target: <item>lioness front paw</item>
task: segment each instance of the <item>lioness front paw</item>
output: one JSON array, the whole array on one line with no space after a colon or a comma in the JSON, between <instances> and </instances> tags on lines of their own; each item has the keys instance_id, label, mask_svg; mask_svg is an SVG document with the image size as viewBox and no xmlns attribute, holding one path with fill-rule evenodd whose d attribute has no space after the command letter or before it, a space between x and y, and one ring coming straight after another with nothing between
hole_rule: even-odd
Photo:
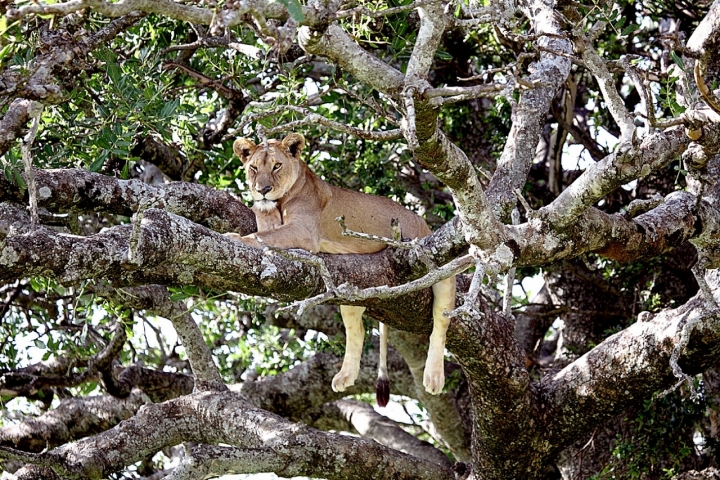
<instances>
[{"instance_id":1,"label":"lioness front paw","mask_svg":"<svg viewBox=\"0 0 720 480\"><path fill-rule=\"evenodd\" d=\"M233 232L227 232L229 233L225 233L224 235L233 240L238 241L242 241L242 238L243 236L237 233Z\"/></svg>"},{"instance_id":2,"label":"lioness front paw","mask_svg":"<svg viewBox=\"0 0 720 480\"><path fill-rule=\"evenodd\" d=\"M333 391L337 392L341 392L345 391L349 387L353 386L358 374L357 373L353 374L352 372L345 372L342 370L337 374L335 375L332 381L332 387Z\"/></svg>"},{"instance_id":3,"label":"lioness front paw","mask_svg":"<svg viewBox=\"0 0 720 480\"><path fill-rule=\"evenodd\" d=\"M444 372L441 370L434 370L426 368L424 372L423 384L427 392L434 395L441 393L445 383Z\"/></svg>"}]
</instances>

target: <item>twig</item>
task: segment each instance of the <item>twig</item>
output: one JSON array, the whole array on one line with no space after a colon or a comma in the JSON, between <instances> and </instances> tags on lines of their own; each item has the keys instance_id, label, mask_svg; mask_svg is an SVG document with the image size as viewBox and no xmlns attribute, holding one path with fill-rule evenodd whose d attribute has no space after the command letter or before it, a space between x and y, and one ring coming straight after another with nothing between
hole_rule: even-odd
<instances>
[{"instance_id":1,"label":"twig","mask_svg":"<svg viewBox=\"0 0 720 480\"><path fill-rule=\"evenodd\" d=\"M345 236L367 240L386 244L397 248L413 250L417 248L419 244L417 239L406 242L400 241L385 237L349 230L345 222L345 216L340 216L335 219L340 225L342 229L342 235ZM391 228L393 228L392 221L391 223ZM392 219L396 222L398 220Z\"/></svg>"},{"instance_id":2,"label":"twig","mask_svg":"<svg viewBox=\"0 0 720 480\"><path fill-rule=\"evenodd\" d=\"M391 15L404 12L428 4L432 3L436 0L420 0L407 5L381 10L371 10L364 6L359 6L351 9L338 11L329 21L356 16L360 16L374 18Z\"/></svg>"},{"instance_id":3,"label":"twig","mask_svg":"<svg viewBox=\"0 0 720 480\"><path fill-rule=\"evenodd\" d=\"M516 268L513 267L508 270L505 279L505 290L503 300L503 311L506 316L511 316L512 292L515 280ZM512 224L517 226L520 222L520 213L516 206L511 213Z\"/></svg>"},{"instance_id":4,"label":"twig","mask_svg":"<svg viewBox=\"0 0 720 480\"><path fill-rule=\"evenodd\" d=\"M632 149L635 138L636 129L633 117L628 111L625 106L624 101L618 92L614 80L605 63L592 46L591 34L585 40L584 50L582 56L587 68L595 77L602 93L607 107L616 123L620 127L621 133L620 143L617 150L622 153L630 153L626 150Z\"/></svg>"},{"instance_id":5,"label":"twig","mask_svg":"<svg viewBox=\"0 0 720 480\"><path fill-rule=\"evenodd\" d=\"M528 59L530 59L536 56L534 53L525 52L518 54L517 61L509 63L505 66L492 69L485 70L474 76L465 78L458 77L458 81L471 81L483 79L487 74L487 76L510 70L515 73L510 75L514 78L519 75L519 67Z\"/></svg>"},{"instance_id":6,"label":"twig","mask_svg":"<svg viewBox=\"0 0 720 480\"><path fill-rule=\"evenodd\" d=\"M501 91L506 88L506 84L494 84L485 84L469 87L440 87L426 90L423 95L426 98L460 96L465 96L469 98L474 98L489 95Z\"/></svg>"},{"instance_id":7,"label":"twig","mask_svg":"<svg viewBox=\"0 0 720 480\"><path fill-rule=\"evenodd\" d=\"M628 220L635 217L640 214L648 211L656 207L664 202L664 198L657 192L651 199L638 199L634 200L628 205L622 215Z\"/></svg>"},{"instance_id":8,"label":"twig","mask_svg":"<svg viewBox=\"0 0 720 480\"><path fill-rule=\"evenodd\" d=\"M703 317L699 313L689 320L688 319L692 311L685 314L678 323L677 330L680 336L679 340L675 345L670 359L670 363L674 376L680 380L671 387L660 393L657 397L662 397L670 393L679 387L683 382L687 382L693 398L697 397L698 393L694 386L692 377L684 373L678 363L678 360L689 340L691 333L695 326Z\"/></svg>"},{"instance_id":9,"label":"twig","mask_svg":"<svg viewBox=\"0 0 720 480\"><path fill-rule=\"evenodd\" d=\"M491 85L482 85L474 87L449 87L442 89L433 89L436 90L443 90L447 91L452 89L466 92L455 95L443 97L441 101L443 105L446 104L469 100L477 98L488 97L493 96L502 92L508 87L502 84L493 84ZM430 93L431 98L442 96L441 94L431 91Z\"/></svg>"},{"instance_id":10,"label":"twig","mask_svg":"<svg viewBox=\"0 0 720 480\"><path fill-rule=\"evenodd\" d=\"M536 213L532 208L527 201L523 196L521 191L518 189L514 189L513 192L516 196L526 212L526 218L530 219L534 217Z\"/></svg>"},{"instance_id":11,"label":"twig","mask_svg":"<svg viewBox=\"0 0 720 480\"><path fill-rule=\"evenodd\" d=\"M705 278L705 272L707 268L711 263L709 256L701 247L696 246L698 254L698 260L691 269L706 302L709 308L715 312L719 312L720 310L714 298L712 290L709 286Z\"/></svg>"},{"instance_id":12,"label":"twig","mask_svg":"<svg viewBox=\"0 0 720 480\"><path fill-rule=\"evenodd\" d=\"M562 57L570 59L573 63L587 68L586 63L582 60L573 55L560 51L555 50L537 45L536 44L535 48L540 51L548 53Z\"/></svg>"},{"instance_id":13,"label":"twig","mask_svg":"<svg viewBox=\"0 0 720 480\"><path fill-rule=\"evenodd\" d=\"M408 146L411 151L419 147L417 136L416 123L416 115L413 94L416 90L415 86L410 85L405 88L401 94L403 100L405 111L405 116L403 119L403 125L405 132L405 136Z\"/></svg>"},{"instance_id":14,"label":"twig","mask_svg":"<svg viewBox=\"0 0 720 480\"><path fill-rule=\"evenodd\" d=\"M465 296L464 304L446 315L449 319L459 315L470 316L482 316L483 314L475 309L475 303L480 293L485 272L485 264L480 259L472 255L467 255L472 258L475 266L475 271L468 291Z\"/></svg>"},{"instance_id":15,"label":"twig","mask_svg":"<svg viewBox=\"0 0 720 480\"><path fill-rule=\"evenodd\" d=\"M369 131L354 127L330 120L323 116L311 110L301 107L290 105L285 105L263 112L247 115L245 119L233 133L242 132L244 128L251 123L261 119L278 115L291 111L303 115L302 119L293 121L264 130L265 135L272 135L276 133L295 129L300 126L311 125L321 125L328 128L344 132L354 136L368 140L386 141L397 139L402 137L402 130L396 129L385 131ZM260 125L256 128L256 132L259 132L262 126Z\"/></svg>"},{"instance_id":16,"label":"twig","mask_svg":"<svg viewBox=\"0 0 720 480\"><path fill-rule=\"evenodd\" d=\"M22 140L21 150L26 174L26 178L28 190L31 218L31 226L34 230L39 223L37 200L37 188L35 180L32 157L30 150L35 139L39 125L40 117L43 110L43 106L40 102L31 101L27 111L32 120L32 125L26 136Z\"/></svg>"},{"instance_id":17,"label":"twig","mask_svg":"<svg viewBox=\"0 0 720 480\"><path fill-rule=\"evenodd\" d=\"M641 79L636 68L631 65L627 56L621 59L620 64L628 75L639 94L641 99L641 105L644 110L651 128L655 128L656 122L656 118L654 106L652 99L646 86ZM650 129L648 133L652 133Z\"/></svg>"},{"instance_id":18,"label":"twig","mask_svg":"<svg viewBox=\"0 0 720 480\"><path fill-rule=\"evenodd\" d=\"M335 293L327 292L305 300L296 302L277 311L286 311L301 307L307 308L321 304L332 299L345 300L351 303L359 302L372 298L388 299L398 297L416 291L428 288L442 280L449 278L463 272L474 265L474 257L468 254L457 258L442 267L431 271L423 277L408 283L392 287L382 286L359 289L346 283L337 287Z\"/></svg>"}]
</instances>

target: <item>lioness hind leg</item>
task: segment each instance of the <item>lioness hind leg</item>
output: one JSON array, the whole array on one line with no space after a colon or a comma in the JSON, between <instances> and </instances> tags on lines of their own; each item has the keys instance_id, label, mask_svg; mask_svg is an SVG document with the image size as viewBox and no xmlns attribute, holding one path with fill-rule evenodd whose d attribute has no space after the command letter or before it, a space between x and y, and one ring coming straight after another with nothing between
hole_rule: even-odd
<instances>
[{"instance_id":1,"label":"lioness hind leg","mask_svg":"<svg viewBox=\"0 0 720 480\"><path fill-rule=\"evenodd\" d=\"M362 321L362 317L365 307L348 306L342 305L340 310L346 332L346 348L342 366L340 372L336 374L332 381L332 387L333 391L340 392L353 385L359 373L360 362L364 337L364 329Z\"/></svg>"},{"instance_id":2,"label":"lioness hind leg","mask_svg":"<svg viewBox=\"0 0 720 480\"><path fill-rule=\"evenodd\" d=\"M456 283L455 276L437 283L432 287L434 296L433 309L433 330L431 334L428 352L423 379L423 384L426 390L432 394L438 394L443 390L445 380L444 373L444 354L446 334L449 323L449 319L443 315L443 311L449 312L453 310L455 305L455 295Z\"/></svg>"}]
</instances>

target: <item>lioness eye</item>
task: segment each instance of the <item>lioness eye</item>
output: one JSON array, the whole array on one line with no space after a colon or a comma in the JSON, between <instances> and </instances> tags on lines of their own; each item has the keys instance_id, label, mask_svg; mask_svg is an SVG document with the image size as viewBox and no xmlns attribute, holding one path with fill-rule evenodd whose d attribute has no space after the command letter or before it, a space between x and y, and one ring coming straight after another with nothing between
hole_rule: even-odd
<instances>
[{"instance_id":1,"label":"lioness eye","mask_svg":"<svg viewBox=\"0 0 720 480\"><path fill-rule=\"evenodd\" d=\"M276 171L280 169L282 165L281 163L277 163L273 166L273 170Z\"/></svg>"},{"instance_id":2,"label":"lioness eye","mask_svg":"<svg viewBox=\"0 0 720 480\"><path fill-rule=\"evenodd\" d=\"M250 169L253 173L257 173L257 167L253 165L252 166L251 164Z\"/></svg>"}]
</instances>

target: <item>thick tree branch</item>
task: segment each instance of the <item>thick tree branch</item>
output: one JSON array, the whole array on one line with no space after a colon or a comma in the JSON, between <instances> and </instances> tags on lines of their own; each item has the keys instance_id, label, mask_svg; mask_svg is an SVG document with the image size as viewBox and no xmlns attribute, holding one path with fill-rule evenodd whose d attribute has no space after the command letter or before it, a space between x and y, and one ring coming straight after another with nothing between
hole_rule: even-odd
<instances>
[{"instance_id":1,"label":"thick tree branch","mask_svg":"<svg viewBox=\"0 0 720 480\"><path fill-rule=\"evenodd\" d=\"M426 459L447 467L451 468L453 462L442 452L427 442L418 439L404 430L395 422L376 412L369 404L353 400L345 399L324 405L322 411L325 417L323 421L335 422L340 428L335 430L355 430L363 437L372 439L383 445L419 458Z\"/></svg>"},{"instance_id":2,"label":"thick tree branch","mask_svg":"<svg viewBox=\"0 0 720 480\"><path fill-rule=\"evenodd\" d=\"M68 442L99 433L112 427L121 421L132 417L150 399L143 393L136 389L131 395L123 399L119 399L109 395L72 398L65 399L55 408L34 419L29 419L17 424L6 426L0 429L0 445L11 447L29 452L40 452L47 448L54 448Z\"/></svg>"},{"instance_id":3,"label":"thick tree branch","mask_svg":"<svg viewBox=\"0 0 720 480\"><path fill-rule=\"evenodd\" d=\"M589 432L602 421L609 419L629 406L647 397L648 392L662 390L674 384L676 380L671 368L670 358L680 337L680 324L691 318L697 321L686 347L679 358L684 373L697 374L717 363L717 354L720 343L720 320L717 313L707 308L702 294L698 294L690 301L677 309L661 311L650 321L639 321L621 332L612 336L555 375L547 377L541 382L537 391L537 401L543 410L543 428L547 428L553 451L558 451ZM713 271L711 281L717 299L718 287L718 272Z\"/></svg>"},{"instance_id":4,"label":"thick tree branch","mask_svg":"<svg viewBox=\"0 0 720 480\"><path fill-rule=\"evenodd\" d=\"M484 478L499 479L509 478L522 472L529 478L536 476L543 466L546 447L538 436L532 434L535 423L529 377L525 364L525 357L514 337L514 325L502 313L493 311L481 300L481 307L465 315L459 315L453 319L453 326L460 327L449 330L448 343L453 345L453 349L466 374L473 403L473 418L474 434L472 439L474 468L484 472ZM513 460L497 462L499 458Z\"/></svg>"},{"instance_id":5,"label":"thick tree branch","mask_svg":"<svg viewBox=\"0 0 720 480\"><path fill-rule=\"evenodd\" d=\"M567 57L542 50L539 61L530 65L529 70L531 74L528 79L535 87L522 92L517 104L512 109L512 126L502 154L486 192L494 213L505 223L510 223L510 213L517 202L513 191L523 188L534 158L542 126L558 89L567 79L570 70L571 62ZM537 43L541 47L566 54L572 53L572 46L569 40L561 37L562 31L554 13L554 2L545 2L537 0L523 4L522 11L531 21L538 38Z\"/></svg>"},{"instance_id":6,"label":"thick tree branch","mask_svg":"<svg viewBox=\"0 0 720 480\"><path fill-rule=\"evenodd\" d=\"M222 233L232 231L245 235L256 231L254 214L239 200L226 192L213 189L203 185L179 182L167 184L149 185L137 180L124 180L77 169L52 169L36 171L36 181L38 192L38 205L56 212L105 212L128 216L132 215L143 207L163 208L170 212L180 215ZM9 200L18 201L21 197L20 187L8 183L4 189L0 189L0 201Z\"/></svg>"},{"instance_id":7,"label":"thick tree branch","mask_svg":"<svg viewBox=\"0 0 720 480\"><path fill-rule=\"evenodd\" d=\"M283 462L283 467L275 471L281 476L307 475L335 479L424 479L433 480L454 478L452 470L429 461L416 458L388 448L371 441L317 431L298 424L293 424L277 416L251 406L240 395L229 392L203 392L157 405L149 405L139 411L135 416L116 427L93 437L60 447L41 455L41 462L51 465L64 475L95 478L103 477L162 449L186 441L210 444L222 443L245 449L271 449ZM0 458L7 458L15 454L6 450L0 452Z\"/></svg>"},{"instance_id":8,"label":"thick tree branch","mask_svg":"<svg viewBox=\"0 0 720 480\"><path fill-rule=\"evenodd\" d=\"M555 228L563 228L574 222L579 214L610 192L633 180L660 168L679 157L687 148L690 141L681 128L676 128L666 131L649 134L645 137L638 148L631 151L614 152L601 161L590 165L581 176L566 189L549 205L539 210L537 214ZM720 129L713 128L712 138L717 135Z\"/></svg>"},{"instance_id":9,"label":"thick tree branch","mask_svg":"<svg viewBox=\"0 0 720 480\"><path fill-rule=\"evenodd\" d=\"M302 48L309 53L327 58L334 63L351 72L360 81L382 92L392 96L397 96L403 88L404 82L404 75L399 71L383 62L375 56L363 49L339 26L332 24L324 32L312 30L308 27L302 27L298 33L298 40Z\"/></svg>"},{"instance_id":10,"label":"thick tree branch","mask_svg":"<svg viewBox=\"0 0 720 480\"><path fill-rule=\"evenodd\" d=\"M577 218L574 223L559 233L545 231L542 221L534 220L516 227L509 227L509 233L521 248L517 265L538 265L565 258L573 257L586 252L595 252L607 257L624 262L654 257L679 246L686 241L696 238L703 238L709 245L714 243L718 214L717 210L705 202L698 203L696 197L686 192L677 192L668 196L663 203L651 211L632 219L627 219L620 215L610 215L593 208L587 210Z\"/></svg>"}]
</instances>

